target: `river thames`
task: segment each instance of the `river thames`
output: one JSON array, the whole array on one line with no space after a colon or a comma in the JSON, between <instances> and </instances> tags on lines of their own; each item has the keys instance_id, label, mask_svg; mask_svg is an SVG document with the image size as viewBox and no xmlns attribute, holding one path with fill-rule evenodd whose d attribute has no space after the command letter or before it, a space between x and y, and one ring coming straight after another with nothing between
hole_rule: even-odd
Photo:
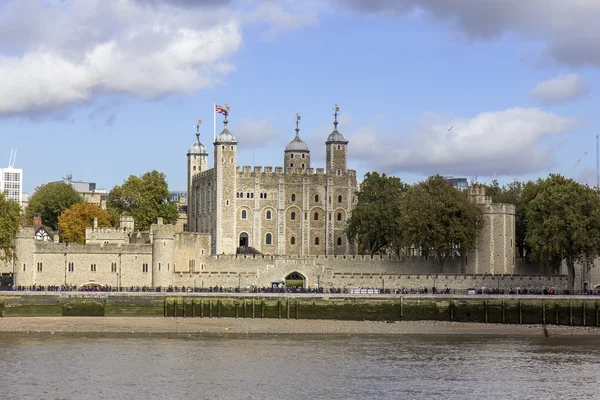
<instances>
[{"instance_id":1,"label":"river thames","mask_svg":"<svg viewBox=\"0 0 600 400\"><path fill-rule=\"evenodd\" d=\"M600 343L597 337L523 337L515 338L463 335L442 336L438 335L375 336L363 335L259 335L237 336L201 335L122 335L27 333L0 333L0 370L2 378L0 398L5 399L279 399L481 399L598 399L600 395Z\"/></svg>"}]
</instances>

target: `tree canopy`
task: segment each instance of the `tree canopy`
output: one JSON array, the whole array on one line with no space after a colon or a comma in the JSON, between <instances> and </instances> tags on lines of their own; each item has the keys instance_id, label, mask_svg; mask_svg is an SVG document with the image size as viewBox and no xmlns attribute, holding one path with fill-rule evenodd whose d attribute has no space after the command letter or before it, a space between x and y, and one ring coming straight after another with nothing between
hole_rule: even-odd
<instances>
[{"instance_id":1,"label":"tree canopy","mask_svg":"<svg viewBox=\"0 0 600 400\"><path fill-rule=\"evenodd\" d=\"M401 211L404 240L407 245L414 245L434 252L442 269L446 260L457 251L462 254L467 251L475 249L478 235L483 225L483 216L481 208L470 200L466 191L460 191L455 188L445 179L438 175L410 187L404 198Z\"/></svg>"},{"instance_id":2,"label":"tree canopy","mask_svg":"<svg viewBox=\"0 0 600 400\"><path fill-rule=\"evenodd\" d=\"M107 207L114 224L118 222L120 215L125 214L134 217L135 225L139 230L148 230L153 222L154 224L159 216L163 219L165 223L176 223L178 216L178 204L171 202L171 198L168 188L165 175L155 170L139 176L132 175L120 186L116 186L110 191L107 201Z\"/></svg>"},{"instance_id":3,"label":"tree canopy","mask_svg":"<svg viewBox=\"0 0 600 400\"><path fill-rule=\"evenodd\" d=\"M43 224L54 230L58 229L58 218L61 213L75 204L84 202L82 197L69 183L57 182L43 185L37 188L35 192L32 196L26 209L26 219L28 223L32 223L32 220L35 213L39 213Z\"/></svg>"},{"instance_id":4,"label":"tree canopy","mask_svg":"<svg viewBox=\"0 0 600 400\"><path fill-rule=\"evenodd\" d=\"M527 221L527 240L532 249L536 260L553 266L560 265L561 261L566 261L569 279L569 289L574 290L575 263L589 264L600 253L600 198L596 190L559 175L550 175L547 179L538 182L535 195L531 194L532 198L528 204L526 215Z\"/></svg>"},{"instance_id":5,"label":"tree canopy","mask_svg":"<svg viewBox=\"0 0 600 400\"><path fill-rule=\"evenodd\" d=\"M21 206L15 202L6 198L4 193L0 192L0 260L6 261L10 261L14 258L15 242L15 238L19 228Z\"/></svg>"},{"instance_id":6,"label":"tree canopy","mask_svg":"<svg viewBox=\"0 0 600 400\"><path fill-rule=\"evenodd\" d=\"M98 219L98 227L111 227L110 215L106 210L102 210L97 204L79 203L66 210L59 216L58 222L61 239L65 242L70 242L85 243L85 232L86 228L93 226L94 217Z\"/></svg>"},{"instance_id":7,"label":"tree canopy","mask_svg":"<svg viewBox=\"0 0 600 400\"><path fill-rule=\"evenodd\" d=\"M407 185L398 178L372 172L366 174L357 194L357 203L347 223L346 235L351 243L356 243L361 253L368 252L371 256L377 252L389 248L398 251L402 244L402 232L399 219L401 199L407 189Z\"/></svg>"}]
</instances>

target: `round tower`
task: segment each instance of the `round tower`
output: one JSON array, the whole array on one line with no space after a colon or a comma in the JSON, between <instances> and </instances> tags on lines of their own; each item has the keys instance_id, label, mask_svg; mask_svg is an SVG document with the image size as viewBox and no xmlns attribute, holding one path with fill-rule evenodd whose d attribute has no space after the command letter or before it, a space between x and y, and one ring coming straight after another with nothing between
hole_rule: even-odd
<instances>
[{"instance_id":1,"label":"round tower","mask_svg":"<svg viewBox=\"0 0 600 400\"><path fill-rule=\"evenodd\" d=\"M160 287L164 288L172 285L173 280L172 279L175 267L174 262L174 235L170 230L164 229L158 229L153 232L152 251L152 287Z\"/></svg>"},{"instance_id":2,"label":"round tower","mask_svg":"<svg viewBox=\"0 0 600 400\"><path fill-rule=\"evenodd\" d=\"M341 133L337 129L338 122L337 119L339 108L336 103L335 107L334 118L334 128L332 132L328 137L326 143L326 169L327 173L332 173L338 175L340 175L347 170L347 148L348 142Z\"/></svg>"},{"instance_id":3,"label":"round tower","mask_svg":"<svg viewBox=\"0 0 600 400\"><path fill-rule=\"evenodd\" d=\"M201 120L198 119L196 126L196 140L189 149L187 155L187 194L186 199L188 207L188 217L187 226L191 228L192 226L190 219L192 218L191 211L193 209L195 197L193 190L193 177L207 170L207 162L208 154L205 146L199 141Z\"/></svg>"},{"instance_id":4,"label":"round tower","mask_svg":"<svg viewBox=\"0 0 600 400\"><path fill-rule=\"evenodd\" d=\"M216 200L212 206L216 217L214 221L215 241L215 248L216 254L236 254L238 243L238 239L236 236L236 207L237 173L236 157L237 151L237 142L234 136L227 128L228 120L227 121L228 109L224 121L224 128L217 137L214 143L214 160Z\"/></svg>"},{"instance_id":5,"label":"round tower","mask_svg":"<svg viewBox=\"0 0 600 400\"><path fill-rule=\"evenodd\" d=\"M296 114L296 135L294 139L287 144L284 153L284 170L294 169L305 170L310 168L310 152L308 147L305 142L302 141L299 136L299 127L300 115Z\"/></svg>"},{"instance_id":6,"label":"round tower","mask_svg":"<svg viewBox=\"0 0 600 400\"><path fill-rule=\"evenodd\" d=\"M18 286L29 286L35 284L35 277L38 266L34 264L35 260L35 232L34 228L24 227L17 232L15 240L15 257L12 262L13 262L14 270L13 283Z\"/></svg>"}]
</instances>

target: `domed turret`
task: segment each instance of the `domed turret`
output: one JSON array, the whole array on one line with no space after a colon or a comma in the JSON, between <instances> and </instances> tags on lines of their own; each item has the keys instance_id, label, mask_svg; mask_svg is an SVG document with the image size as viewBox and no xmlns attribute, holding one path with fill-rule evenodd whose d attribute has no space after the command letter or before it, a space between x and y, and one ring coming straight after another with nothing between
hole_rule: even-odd
<instances>
[{"instance_id":1,"label":"domed turret","mask_svg":"<svg viewBox=\"0 0 600 400\"><path fill-rule=\"evenodd\" d=\"M192 144L188 151L188 155L197 155L206 154L207 150L205 146L199 141L199 133L197 136L197 140Z\"/></svg>"},{"instance_id":2,"label":"domed turret","mask_svg":"<svg viewBox=\"0 0 600 400\"><path fill-rule=\"evenodd\" d=\"M284 170L292 169L297 170L306 170L310 168L310 151L306 143L301 140L299 136L299 127L300 115L296 114L296 134L293 140L289 142L284 151Z\"/></svg>"},{"instance_id":3,"label":"domed turret","mask_svg":"<svg viewBox=\"0 0 600 400\"><path fill-rule=\"evenodd\" d=\"M225 117L224 121L224 127L217 137L215 143L237 143L236 139L232 133L228 130L227 125L228 121Z\"/></svg>"},{"instance_id":4,"label":"domed turret","mask_svg":"<svg viewBox=\"0 0 600 400\"><path fill-rule=\"evenodd\" d=\"M326 143L326 169L329 174L334 174L337 176L343 176L341 175L347 171L347 148L348 142L341 133L337 130L338 122L337 118L339 110L339 106L336 104L334 108L334 128L332 132L328 137Z\"/></svg>"},{"instance_id":5,"label":"domed turret","mask_svg":"<svg viewBox=\"0 0 600 400\"><path fill-rule=\"evenodd\" d=\"M296 131L296 135L293 140L289 142L285 149L285 152L304 152L306 153L310 152L308 147L305 142L302 141L299 137L298 131L297 133Z\"/></svg>"},{"instance_id":6,"label":"domed turret","mask_svg":"<svg viewBox=\"0 0 600 400\"><path fill-rule=\"evenodd\" d=\"M334 129L329 135L327 139L326 144L333 143L348 143L348 142L344 137L338 130L337 127L338 123L337 118L337 112L336 114L336 118L334 121Z\"/></svg>"}]
</instances>

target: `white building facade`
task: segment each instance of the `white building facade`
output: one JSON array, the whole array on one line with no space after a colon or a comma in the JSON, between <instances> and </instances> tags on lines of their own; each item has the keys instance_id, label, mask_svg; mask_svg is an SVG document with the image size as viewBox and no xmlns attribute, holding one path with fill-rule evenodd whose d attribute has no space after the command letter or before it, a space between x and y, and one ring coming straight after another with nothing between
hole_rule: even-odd
<instances>
[{"instance_id":1,"label":"white building facade","mask_svg":"<svg viewBox=\"0 0 600 400\"><path fill-rule=\"evenodd\" d=\"M0 169L0 191L4 193L6 198L10 199L16 202L21 206L23 202L23 170L18 168L8 167L9 168Z\"/></svg>"}]
</instances>

